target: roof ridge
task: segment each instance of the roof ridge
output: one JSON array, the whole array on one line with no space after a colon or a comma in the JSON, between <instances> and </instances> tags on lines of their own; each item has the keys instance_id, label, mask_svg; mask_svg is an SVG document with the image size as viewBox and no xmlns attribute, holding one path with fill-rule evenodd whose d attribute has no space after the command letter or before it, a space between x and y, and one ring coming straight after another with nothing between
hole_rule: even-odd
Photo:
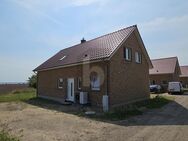
<instances>
[{"instance_id":1,"label":"roof ridge","mask_svg":"<svg viewBox=\"0 0 188 141\"><path fill-rule=\"evenodd\" d=\"M95 40L99 38L101 38L105 36L107 36L111 34L113 34L126 29L134 27L137 27L137 25L134 25L127 27L114 31L100 36L90 40L86 41L85 43Z\"/></svg>"},{"instance_id":2,"label":"roof ridge","mask_svg":"<svg viewBox=\"0 0 188 141\"><path fill-rule=\"evenodd\" d=\"M113 34L126 29L136 27L138 26L136 24L134 25L120 29L113 32L108 33L95 38L89 40L83 43L76 44L72 46L65 48L59 51L62 51L66 49L67 49L78 46L78 45L87 43L94 40L107 36L111 34Z\"/></svg>"},{"instance_id":3,"label":"roof ridge","mask_svg":"<svg viewBox=\"0 0 188 141\"><path fill-rule=\"evenodd\" d=\"M164 58L153 59L150 61L161 60L168 59L177 58L178 60L178 57L176 56L172 57L168 57Z\"/></svg>"}]
</instances>

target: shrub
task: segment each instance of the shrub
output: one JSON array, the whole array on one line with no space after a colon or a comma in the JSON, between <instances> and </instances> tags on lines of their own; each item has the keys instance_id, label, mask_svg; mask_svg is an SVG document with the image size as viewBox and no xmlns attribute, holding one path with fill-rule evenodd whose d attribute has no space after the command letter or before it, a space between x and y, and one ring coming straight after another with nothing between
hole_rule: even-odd
<instances>
[{"instance_id":1,"label":"shrub","mask_svg":"<svg viewBox=\"0 0 188 141\"><path fill-rule=\"evenodd\" d=\"M38 75L34 74L30 77L29 76L28 83L29 83L29 87L31 87L36 88L37 86L37 76Z\"/></svg>"}]
</instances>

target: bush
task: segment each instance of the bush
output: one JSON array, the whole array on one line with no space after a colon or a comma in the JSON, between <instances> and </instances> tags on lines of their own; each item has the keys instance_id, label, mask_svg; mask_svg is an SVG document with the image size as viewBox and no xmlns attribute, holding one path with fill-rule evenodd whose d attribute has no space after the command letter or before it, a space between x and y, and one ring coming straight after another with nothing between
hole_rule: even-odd
<instances>
[{"instance_id":1,"label":"bush","mask_svg":"<svg viewBox=\"0 0 188 141\"><path fill-rule=\"evenodd\" d=\"M38 75L34 74L30 77L29 76L28 84L29 82L29 87L31 87L36 88L37 86L37 76Z\"/></svg>"}]
</instances>

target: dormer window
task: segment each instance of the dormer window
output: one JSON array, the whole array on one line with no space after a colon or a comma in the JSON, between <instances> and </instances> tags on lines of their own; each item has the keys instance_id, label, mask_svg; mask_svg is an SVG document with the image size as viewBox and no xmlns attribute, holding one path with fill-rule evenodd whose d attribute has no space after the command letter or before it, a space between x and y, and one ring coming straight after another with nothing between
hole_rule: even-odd
<instances>
[{"instance_id":1,"label":"dormer window","mask_svg":"<svg viewBox=\"0 0 188 141\"><path fill-rule=\"evenodd\" d=\"M67 57L65 56L63 56L63 57L59 59L61 61Z\"/></svg>"}]
</instances>

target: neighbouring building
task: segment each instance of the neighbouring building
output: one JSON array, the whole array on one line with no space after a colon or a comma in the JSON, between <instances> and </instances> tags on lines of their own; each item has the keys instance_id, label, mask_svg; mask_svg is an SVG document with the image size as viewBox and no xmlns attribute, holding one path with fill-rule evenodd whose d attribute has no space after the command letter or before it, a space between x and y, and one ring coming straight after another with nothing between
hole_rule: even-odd
<instances>
[{"instance_id":1,"label":"neighbouring building","mask_svg":"<svg viewBox=\"0 0 188 141\"><path fill-rule=\"evenodd\" d=\"M181 74L181 72L179 64L178 59L177 57L169 57L171 58L166 58L156 59L152 60L153 68L149 70L150 80L150 84L158 84L164 87L165 90L167 88L168 82L173 81L180 81L180 77L179 77Z\"/></svg>"},{"instance_id":2,"label":"neighbouring building","mask_svg":"<svg viewBox=\"0 0 188 141\"><path fill-rule=\"evenodd\" d=\"M88 102L94 105L98 106L102 106L102 100L104 95L108 95L109 103L109 107L117 106L137 101L142 100L148 99L150 97L149 86L149 68L152 68L152 64L145 47L136 25L130 27L119 30L88 41L84 39L78 44L68 48L62 50L49 59L34 70L37 74L38 78L37 93L38 97L41 97L54 100L61 102L67 101L78 102L80 92L88 92Z\"/></svg>"},{"instance_id":3,"label":"neighbouring building","mask_svg":"<svg viewBox=\"0 0 188 141\"><path fill-rule=\"evenodd\" d=\"M184 87L188 88L188 66L180 66L181 71L180 80L181 84L182 83Z\"/></svg>"}]
</instances>

